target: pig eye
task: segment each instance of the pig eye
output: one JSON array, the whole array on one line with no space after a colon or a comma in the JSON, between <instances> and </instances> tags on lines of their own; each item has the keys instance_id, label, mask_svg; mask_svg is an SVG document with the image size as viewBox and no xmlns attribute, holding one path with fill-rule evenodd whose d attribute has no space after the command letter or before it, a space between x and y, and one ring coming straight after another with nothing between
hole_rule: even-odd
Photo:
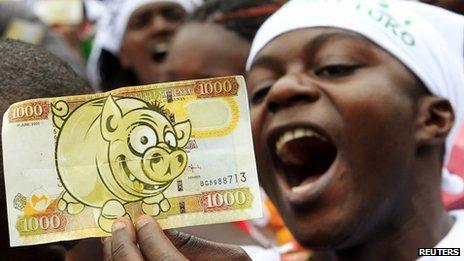
<instances>
[{"instance_id":1,"label":"pig eye","mask_svg":"<svg viewBox=\"0 0 464 261\"><path fill-rule=\"evenodd\" d=\"M129 140L130 146L133 151L139 154L143 154L146 149L150 147L155 146L157 143L157 137L155 131L151 128L147 126L136 126L132 131L130 135Z\"/></svg>"},{"instance_id":2,"label":"pig eye","mask_svg":"<svg viewBox=\"0 0 464 261\"><path fill-rule=\"evenodd\" d=\"M165 140L170 147L177 147L177 140L174 134L173 133L168 131L168 132L165 133Z\"/></svg>"}]
</instances>

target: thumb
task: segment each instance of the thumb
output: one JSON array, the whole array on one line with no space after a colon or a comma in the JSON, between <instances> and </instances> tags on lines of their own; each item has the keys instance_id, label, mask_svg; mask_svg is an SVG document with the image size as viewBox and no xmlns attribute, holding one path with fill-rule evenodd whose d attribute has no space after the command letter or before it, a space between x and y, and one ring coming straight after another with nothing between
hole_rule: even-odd
<instances>
[{"instance_id":1,"label":"thumb","mask_svg":"<svg viewBox=\"0 0 464 261\"><path fill-rule=\"evenodd\" d=\"M190 260L251 260L250 258L242 248L236 245L225 244L213 242L206 240L175 230L166 230L165 233L166 235L172 243L184 256Z\"/></svg>"},{"instance_id":2,"label":"thumb","mask_svg":"<svg viewBox=\"0 0 464 261\"><path fill-rule=\"evenodd\" d=\"M143 215L139 217L136 223L137 233L137 241L141 251L145 259L150 261L173 260L186 260L184 256L180 253L166 236L160 226L152 216Z\"/></svg>"}]
</instances>

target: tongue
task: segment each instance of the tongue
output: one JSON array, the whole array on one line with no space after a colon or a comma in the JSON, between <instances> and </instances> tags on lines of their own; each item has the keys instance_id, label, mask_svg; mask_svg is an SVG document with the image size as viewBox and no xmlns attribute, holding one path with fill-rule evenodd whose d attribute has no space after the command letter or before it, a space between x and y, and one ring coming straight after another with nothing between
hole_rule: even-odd
<instances>
[{"instance_id":1,"label":"tongue","mask_svg":"<svg viewBox=\"0 0 464 261\"><path fill-rule=\"evenodd\" d=\"M138 180L134 180L136 181L133 181L133 185L135 190L139 192L143 191L144 185L140 182Z\"/></svg>"},{"instance_id":2,"label":"tongue","mask_svg":"<svg viewBox=\"0 0 464 261\"><path fill-rule=\"evenodd\" d=\"M283 164L287 165L291 165L297 167L299 167L310 164L309 163L318 165L323 153L324 147L324 142L319 139L311 137L303 137L301 138L292 140L286 143L283 147L278 153L279 156Z\"/></svg>"},{"instance_id":3,"label":"tongue","mask_svg":"<svg viewBox=\"0 0 464 261\"><path fill-rule=\"evenodd\" d=\"M318 178L321 175L326 172L334 160L336 155L336 149L332 144L315 137L304 137L292 140L284 144L282 148L277 152L287 179L292 186L297 186L304 182L311 182Z\"/></svg>"}]
</instances>

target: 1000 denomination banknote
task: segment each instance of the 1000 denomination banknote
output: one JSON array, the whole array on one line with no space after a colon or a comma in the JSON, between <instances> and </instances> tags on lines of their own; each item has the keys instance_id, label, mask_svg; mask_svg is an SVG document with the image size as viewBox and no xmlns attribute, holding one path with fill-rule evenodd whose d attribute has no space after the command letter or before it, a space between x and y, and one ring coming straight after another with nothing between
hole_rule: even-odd
<instances>
[{"instance_id":1,"label":"1000 denomination banknote","mask_svg":"<svg viewBox=\"0 0 464 261\"><path fill-rule=\"evenodd\" d=\"M163 228L167 228L250 219L260 217L262 212L253 150L246 88L243 78L239 76L226 77L123 88L105 93L76 96L29 100L11 105L4 115L2 133L4 169L10 238L11 246L28 245L90 237L108 236L112 224L117 217L126 216L133 220L143 214L154 216Z\"/></svg>"}]
</instances>

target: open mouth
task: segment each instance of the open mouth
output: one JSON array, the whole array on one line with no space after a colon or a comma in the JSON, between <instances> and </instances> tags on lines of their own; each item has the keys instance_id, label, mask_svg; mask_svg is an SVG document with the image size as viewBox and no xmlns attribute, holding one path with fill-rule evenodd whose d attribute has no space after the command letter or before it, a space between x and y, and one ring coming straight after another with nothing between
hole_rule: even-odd
<instances>
[{"instance_id":1,"label":"open mouth","mask_svg":"<svg viewBox=\"0 0 464 261\"><path fill-rule=\"evenodd\" d=\"M119 155L117 159L120 163L120 167L124 172L128 178L132 183L133 188L138 192L147 192L157 190L162 188L166 186L166 184L149 184L142 181L138 179L133 175L128 166L126 162L126 157L123 155Z\"/></svg>"},{"instance_id":2,"label":"open mouth","mask_svg":"<svg viewBox=\"0 0 464 261\"><path fill-rule=\"evenodd\" d=\"M159 43L153 46L152 53L152 58L154 62L159 63L163 62L165 59L168 53L169 49L169 43L167 42L163 43Z\"/></svg>"},{"instance_id":3,"label":"open mouth","mask_svg":"<svg viewBox=\"0 0 464 261\"><path fill-rule=\"evenodd\" d=\"M310 128L299 127L286 130L276 137L274 144L274 158L277 166L281 171L289 187L293 188L314 182L325 173L326 173L335 160L337 153L337 148L329 138L321 133Z\"/></svg>"}]
</instances>

